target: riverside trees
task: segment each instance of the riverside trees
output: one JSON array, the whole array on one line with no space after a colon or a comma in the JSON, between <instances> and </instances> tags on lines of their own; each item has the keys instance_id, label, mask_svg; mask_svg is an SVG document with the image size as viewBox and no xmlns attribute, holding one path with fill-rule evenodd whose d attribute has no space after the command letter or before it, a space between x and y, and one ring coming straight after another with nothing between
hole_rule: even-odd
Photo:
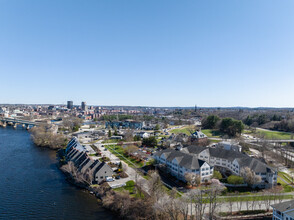
<instances>
[{"instance_id":1,"label":"riverside trees","mask_svg":"<svg viewBox=\"0 0 294 220\"><path fill-rule=\"evenodd\" d=\"M59 149L65 146L67 141L65 136L61 134L53 133L51 129L50 125L40 125L42 126L34 127L30 130L33 141L37 146L46 147L48 147L52 149Z\"/></svg>"}]
</instances>

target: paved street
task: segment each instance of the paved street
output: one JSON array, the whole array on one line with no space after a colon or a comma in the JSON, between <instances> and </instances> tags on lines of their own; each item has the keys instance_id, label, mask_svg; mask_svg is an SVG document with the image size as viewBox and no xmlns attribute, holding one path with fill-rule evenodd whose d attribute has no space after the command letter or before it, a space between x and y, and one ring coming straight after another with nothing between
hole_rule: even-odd
<instances>
[{"instance_id":1,"label":"paved street","mask_svg":"<svg viewBox=\"0 0 294 220\"><path fill-rule=\"evenodd\" d=\"M95 146L103 153L101 154L109 158L110 158L111 162L116 162L121 161L125 172L127 173L128 177L126 178L122 178L118 180L115 179L113 182L108 182L110 186L114 186L123 184L130 180L137 182L139 181L142 185L143 190L148 193L149 193L149 190L147 180L137 173L136 170L130 167L123 161L122 161L116 156L109 151L110 150L105 151L105 148L101 146L106 144L99 143L96 143Z\"/></svg>"}]
</instances>

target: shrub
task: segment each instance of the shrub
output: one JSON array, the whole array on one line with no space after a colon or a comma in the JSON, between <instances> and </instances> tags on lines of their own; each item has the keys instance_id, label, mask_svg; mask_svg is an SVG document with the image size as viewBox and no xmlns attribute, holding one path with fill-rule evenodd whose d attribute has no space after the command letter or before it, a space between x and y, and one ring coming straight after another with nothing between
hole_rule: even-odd
<instances>
[{"instance_id":1,"label":"shrub","mask_svg":"<svg viewBox=\"0 0 294 220\"><path fill-rule=\"evenodd\" d=\"M129 187L131 187L135 185L135 182L132 180L130 180L126 182L126 186Z\"/></svg>"},{"instance_id":2,"label":"shrub","mask_svg":"<svg viewBox=\"0 0 294 220\"><path fill-rule=\"evenodd\" d=\"M229 176L227 180L229 184L235 184L233 185L242 184L244 183L244 181L243 177L238 176L234 175L230 175L232 176Z\"/></svg>"},{"instance_id":3,"label":"shrub","mask_svg":"<svg viewBox=\"0 0 294 220\"><path fill-rule=\"evenodd\" d=\"M218 180L222 179L222 174L218 171L214 171L213 174L213 178L220 179Z\"/></svg>"}]
</instances>

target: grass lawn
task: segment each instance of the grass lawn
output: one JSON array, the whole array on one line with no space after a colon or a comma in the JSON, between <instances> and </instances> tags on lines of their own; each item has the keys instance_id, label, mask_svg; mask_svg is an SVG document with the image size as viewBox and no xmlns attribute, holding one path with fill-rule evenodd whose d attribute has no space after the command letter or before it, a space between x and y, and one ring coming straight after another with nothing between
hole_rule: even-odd
<instances>
[{"instance_id":1,"label":"grass lawn","mask_svg":"<svg viewBox=\"0 0 294 220\"><path fill-rule=\"evenodd\" d=\"M102 141L102 143L117 143L123 140L115 139L109 139L107 140Z\"/></svg>"},{"instance_id":2,"label":"grass lawn","mask_svg":"<svg viewBox=\"0 0 294 220\"><path fill-rule=\"evenodd\" d=\"M193 127L189 126L187 126L182 128L176 129L171 130L168 132L176 134L183 133L188 135L192 135L191 134L189 131L189 129L193 129Z\"/></svg>"},{"instance_id":3,"label":"grass lawn","mask_svg":"<svg viewBox=\"0 0 294 220\"><path fill-rule=\"evenodd\" d=\"M121 146L115 145L108 145L110 146L105 146L109 151L115 155L121 160L125 162L130 166L136 168L138 168L144 166L144 162L139 162L135 159L131 157L124 155L124 150Z\"/></svg>"},{"instance_id":4,"label":"grass lawn","mask_svg":"<svg viewBox=\"0 0 294 220\"><path fill-rule=\"evenodd\" d=\"M288 174L284 172L278 172L279 177L280 176L285 180L290 183L292 182L292 177Z\"/></svg>"},{"instance_id":5,"label":"grass lawn","mask_svg":"<svg viewBox=\"0 0 294 220\"><path fill-rule=\"evenodd\" d=\"M219 130L209 129L202 129L204 130L200 130L208 137L220 138L222 134Z\"/></svg>"},{"instance_id":6,"label":"grass lawn","mask_svg":"<svg viewBox=\"0 0 294 220\"><path fill-rule=\"evenodd\" d=\"M128 191L131 197L140 198L144 198L144 194L141 194L135 190L135 182L133 180L129 180L131 181L126 182L126 186L121 187L113 189L115 191L119 192Z\"/></svg>"},{"instance_id":7,"label":"grass lawn","mask_svg":"<svg viewBox=\"0 0 294 220\"><path fill-rule=\"evenodd\" d=\"M211 137L220 138L222 134L220 131L212 129L204 129L200 131L204 132L203 133L209 137ZM178 129L174 129L170 131L170 133L174 133L176 134L183 133L188 135L192 135L191 134L189 130L194 128L190 126L185 126L185 127Z\"/></svg>"},{"instance_id":8,"label":"grass lawn","mask_svg":"<svg viewBox=\"0 0 294 220\"><path fill-rule=\"evenodd\" d=\"M278 183L282 185L284 190L283 190L285 193L294 191L294 188L284 182L278 177L277 182Z\"/></svg>"},{"instance_id":9,"label":"grass lawn","mask_svg":"<svg viewBox=\"0 0 294 220\"><path fill-rule=\"evenodd\" d=\"M218 143L222 141L220 140L210 140L212 139L208 140L212 143Z\"/></svg>"},{"instance_id":10,"label":"grass lawn","mask_svg":"<svg viewBox=\"0 0 294 220\"><path fill-rule=\"evenodd\" d=\"M240 201L259 201L267 199L273 200L277 200L282 198L283 199L293 199L293 195L279 195L275 196L271 195L267 195L263 196L262 195L258 196L242 196L236 197L218 198L220 203L221 202L227 202L231 201L235 202Z\"/></svg>"},{"instance_id":11,"label":"grass lawn","mask_svg":"<svg viewBox=\"0 0 294 220\"><path fill-rule=\"evenodd\" d=\"M285 132L273 131L262 130L257 128L257 134L264 135L266 139L286 139L284 140L290 139L294 139L294 134L289 133Z\"/></svg>"}]
</instances>

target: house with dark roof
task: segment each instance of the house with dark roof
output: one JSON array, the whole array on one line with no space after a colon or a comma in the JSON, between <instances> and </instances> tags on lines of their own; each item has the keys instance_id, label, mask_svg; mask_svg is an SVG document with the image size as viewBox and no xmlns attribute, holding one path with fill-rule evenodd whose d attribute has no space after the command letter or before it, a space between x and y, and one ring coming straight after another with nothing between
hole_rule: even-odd
<instances>
[{"instance_id":1,"label":"house with dark roof","mask_svg":"<svg viewBox=\"0 0 294 220\"><path fill-rule=\"evenodd\" d=\"M67 161L71 161L78 170L81 173L90 175L92 180L92 184L99 184L106 180L107 177L112 177L113 173L113 171L111 167L107 164L98 160L92 160L87 153L87 149L79 143L78 139L75 137L69 141L65 151Z\"/></svg>"},{"instance_id":2,"label":"house with dark roof","mask_svg":"<svg viewBox=\"0 0 294 220\"><path fill-rule=\"evenodd\" d=\"M198 131L196 131L192 134L191 135L191 141L194 143L200 144L204 144L207 143L208 138L207 137L203 132L196 130Z\"/></svg>"},{"instance_id":3,"label":"house with dark roof","mask_svg":"<svg viewBox=\"0 0 294 220\"><path fill-rule=\"evenodd\" d=\"M271 205L273 209L273 220L294 220L294 200L289 200L291 201L288 201L272 205Z\"/></svg>"},{"instance_id":4,"label":"house with dark roof","mask_svg":"<svg viewBox=\"0 0 294 220\"><path fill-rule=\"evenodd\" d=\"M199 160L205 161L210 167L214 167L226 171L230 171L232 174L240 176L242 168L248 167L257 175L261 177L261 182L257 186L261 188L269 188L277 184L277 171L261 161L255 158L249 157L249 156L238 151L230 150L223 148L217 148L198 146L189 146L184 148L180 148L180 151L170 149L159 152L156 153L154 158L160 163L164 163L168 164L173 157L173 155L183 155L184 161L188 161L189 156ZM190 166L187 163L183 163L188 167Z\"/></svg>"},{"instance_id":5,"label":"house with dark roof","mask_svg":"<svg viewBox=\"0 0 294 220\"><path fill-rule=\"evenodd\" d=\"M195 155L189 154L183 151L182 153L182 148L178 148L177 150L172 149L168 149L155 153L154 156L155 159L159 164L164 165L169 173L179 179L185 182L185 174L188 173L194 173L199 175L203 183L205 180L209 180L213 174L213 166L211 166L205 161L200 159Z\"/></svg>"}]
</instances>

